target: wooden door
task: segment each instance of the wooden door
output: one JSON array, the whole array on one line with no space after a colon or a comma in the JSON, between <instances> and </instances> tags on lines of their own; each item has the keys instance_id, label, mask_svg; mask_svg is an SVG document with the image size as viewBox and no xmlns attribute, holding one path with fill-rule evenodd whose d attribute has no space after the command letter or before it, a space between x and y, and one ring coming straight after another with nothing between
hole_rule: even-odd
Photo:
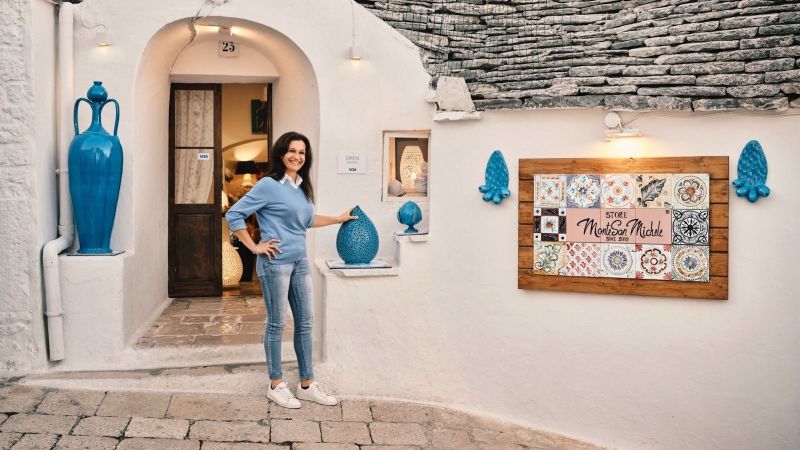
<instances>
[{"instance_id":1,"label":"wooden door","mask_svg":"<svg viewBox=\"0 0 800 450\"><path fill-rule=\"evenodd\" d=\"M168 292L170 297L205 296L220 296L222 289L221 251L221 194L222 189L221 172L221 89L219 84L172 84L170 97L169 134L169 226L168 234L169 270Z\"/></svg>"}]
</instances>

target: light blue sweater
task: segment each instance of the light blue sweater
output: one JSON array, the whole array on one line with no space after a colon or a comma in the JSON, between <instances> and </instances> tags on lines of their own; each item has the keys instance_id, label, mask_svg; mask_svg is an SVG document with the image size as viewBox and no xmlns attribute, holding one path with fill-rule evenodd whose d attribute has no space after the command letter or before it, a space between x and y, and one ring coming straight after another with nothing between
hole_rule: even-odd
<instances>
[{"instance_id":1,"label":"light blue sweater","mask_svg":"<svg viewBox=\"0 0 800 450\"><path fill-rule=\"evenodd\" d=\"M299 187L294 187L290 181L279 182L269 177L264 177L256 183L252 189L229 209L225 216L233 232L245 228L245 219L255 212L260 229L261 243L273 239L280 239L278 245L283 252L269 261L264 254L258 255L259 263L256 268L261 275L261 263L265 261L272 264L284 264L293 263L307 256L306 247L306 230L312 226L314 218L314 207Z\"/></svg>"}]
</instances>

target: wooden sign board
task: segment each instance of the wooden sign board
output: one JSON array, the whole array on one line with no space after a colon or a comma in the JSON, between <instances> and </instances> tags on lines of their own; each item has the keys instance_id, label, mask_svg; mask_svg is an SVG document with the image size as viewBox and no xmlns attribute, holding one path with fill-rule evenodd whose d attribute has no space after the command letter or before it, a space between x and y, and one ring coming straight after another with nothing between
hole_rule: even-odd
<instances>
[{"instance_id":1,"label":"wooden sign board","mask_svg":"<svg viewBox=\"0 0 800 450\"><path fill-rule=\"evenodd\" d=\"M728 227L729 157L672 157L631 159L521 159L519 166L518 288L525 289L651 296L728 299ZM693 264L699 260L706 268L694 272ZM624 263L618 266L611 256ZM707 190L699 196L697 188Z\"/></svg>"}]
</instances>

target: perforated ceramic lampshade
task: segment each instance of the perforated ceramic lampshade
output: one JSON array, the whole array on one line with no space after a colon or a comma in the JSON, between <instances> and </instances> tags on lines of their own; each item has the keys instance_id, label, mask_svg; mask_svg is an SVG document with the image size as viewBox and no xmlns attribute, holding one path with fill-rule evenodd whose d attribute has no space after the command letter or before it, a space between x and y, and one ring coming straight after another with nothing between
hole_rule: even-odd
<instances>
[{"instance_id":1,"label":"perforated ceramic lampshade","mask_svg":"<svg viewBox=\"0 0 800 450\"><path fill-rule=\"evenodd\" d=\"M421 148L418 146L406 146L403 151L400 162L400 174L402 186L407 192L414 191L418 180L422 175L424 160Z\"/></svg>"}]
</instances>

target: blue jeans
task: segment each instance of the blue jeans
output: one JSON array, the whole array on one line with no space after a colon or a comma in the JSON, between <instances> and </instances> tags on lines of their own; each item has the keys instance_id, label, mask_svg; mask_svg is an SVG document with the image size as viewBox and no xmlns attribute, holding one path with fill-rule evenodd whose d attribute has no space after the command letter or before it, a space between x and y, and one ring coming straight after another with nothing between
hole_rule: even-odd
<instances>
[{"instance_id":1,"label":"blue jeans","mask_svg":"<svg viewBox=\"0 0 800 450\"><path fill-rule=\"evenodd\" d=\"M312 358L312 335L313 313L312 281L307 258L303 258L297 262L284 264L270 264L263 260L259 277L268 316L264 338L264 345L269 375L272 380L282 379L281 356L281 338L285 322L287 302L291 309L294 322L294 345L301 380L313 379Z\"/></svg>"}]
</instances>

